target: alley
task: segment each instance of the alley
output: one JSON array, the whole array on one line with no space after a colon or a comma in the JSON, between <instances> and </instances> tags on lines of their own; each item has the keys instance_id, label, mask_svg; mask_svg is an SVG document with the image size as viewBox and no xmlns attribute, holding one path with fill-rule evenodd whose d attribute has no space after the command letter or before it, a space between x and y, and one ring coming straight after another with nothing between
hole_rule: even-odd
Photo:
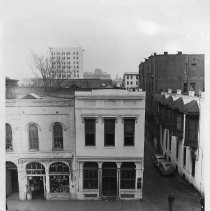
<instances>
[{"instance_id":1,"label":"alley","mask_svg":"<svg viewBox=\"0 0 210 211\"><path fill-rule=\"evenodd\" d=\"M178 176L172 176L168 177L160 175L157 170L153 167L151 159L152 154L154 151L150 143L146 142L145 145L145 149L144 172L144 177L143 198L146 203L150 203L152 207L156 207L156 210L166 210L168 204L167 198L169 193L174 193L176 198L174 202L174 210L199 210L200 205L199 202L199 194L189 185L185 182Z\"/></svg>"}]
</instances>

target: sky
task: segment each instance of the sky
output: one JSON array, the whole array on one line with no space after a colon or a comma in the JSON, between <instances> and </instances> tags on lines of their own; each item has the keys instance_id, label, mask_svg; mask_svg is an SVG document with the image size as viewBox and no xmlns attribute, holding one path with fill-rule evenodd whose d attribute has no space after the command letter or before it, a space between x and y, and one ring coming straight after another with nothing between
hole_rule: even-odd
<instances>
[{"instance_id":1,"label":"sky","mask_svg":"<svg viewBox=\"0 0 210 211\"><path fill-rule=\"evenodd\" d=\"M118 75L122 77L124 72L138 72L138 64L155 52L162 55L165 50L169 53L177 53L177 51L181 51L185 53L205 54L206 71L210 66L210 28L209 24L210 16L210 0L163 0L159 1L155 0L89 0L31 0L0 0L0 20L1 56L3 63L3 68L4 75L12 78L19 79L34 76L31 69L31 53L34 52L42 55L48 52L48 47L82 47L84 50L84 71L93 72L95 68L99 68L108 73L114 78Z\"/></svg>"}]
</instances>

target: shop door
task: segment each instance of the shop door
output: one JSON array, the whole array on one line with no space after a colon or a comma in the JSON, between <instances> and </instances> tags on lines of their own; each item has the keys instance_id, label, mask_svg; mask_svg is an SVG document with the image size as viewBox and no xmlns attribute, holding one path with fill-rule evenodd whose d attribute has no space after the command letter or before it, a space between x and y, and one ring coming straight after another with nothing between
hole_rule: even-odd
<instances>
[{"instance_id":1,"label":"shop door","mask_svg":"<svg viewBox=\"0 0 210 211\"><path fill-rule=\"evenodd\" d=\"M102 195L106 197L116 197L117 193L117 167L115 163L111 163L112 162L108 163L103 163L102 168Z\"/></svg>"},{"instance_id":2,"label":"shop door","mask_svg":"<svg viewBox=\"0 0 210 211\"><path fill-rule=\"evenodd\" d=\"M44 182L43 181L44 177L42 176L30 176L29 175L28 180L30 187L32 195L32 199L35 199L44 198L44 184L43 184Z\"/></svg>"}]
</instances>

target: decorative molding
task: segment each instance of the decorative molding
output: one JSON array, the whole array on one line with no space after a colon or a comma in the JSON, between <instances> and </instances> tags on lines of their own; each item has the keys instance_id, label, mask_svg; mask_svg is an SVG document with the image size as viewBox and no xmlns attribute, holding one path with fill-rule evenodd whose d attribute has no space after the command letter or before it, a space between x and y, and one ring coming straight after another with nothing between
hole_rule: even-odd
<instances>
[{"instance_id":1,"label":"decorative molding","mask_svg":"<svg viewBox=\"0 0 210 211\"><path fill-rule=\"evenodd\" d=\"M40 125L34 122L31 122L27 123L25 127L25 131L27 131L30 125L35 124L33 125L37 125L36 126L39 132L40 130L41 132L41 128Z\"/></svg>"},{"instance_id":2,"label":"decorative molding","mask_svg":"<svg viewBox=\"0 0 210 211\"><path fill-rule=\"evenodd\" d=\"M59 157L61 158L22 158L18 159L18 163L24 164L23 163L38 162L43 163L54 162L58 162L65 161L70 163L72 159L73 158L63 158Z\"/></svg>"},{"instance_id":3,"label":"decorative molding","mask_svg":"<svg viewBox=\"0 0 210 211\"><path fill-rule=\"evenodd\" d=\"M138 123L139 115L120 115L122 123L124 123L124 119L135 119L135 123Z\"/></svg>"},{"instance_id":4,"label":"decorative molding","mask_svg":"<svg viewBox=\"0 0 210 211\"><path fill-rule=\"evenodd\" d=\"M63 123L59 122L55 122L57 121L53 122L50 124L49 131L52 131L53 126L55 123L59 123L62 127L65 132L68 128L69 127L66 127Z\"/></svg>"},{"instance_id":5,"label":"decorative molding","mask_svg":"<svg viewBox=\"0 0 210 211\"><path fill-rule=\"evenodd\" d=\"M115 115L101 115L100 118L101 116L102 123L104 123L104 119L115 119L115 123L119 122L118 121L119 116Z\"/></svg>"},{"instance_id":6,"label":"decorative molding","mask_svg":"<svg viewBox=\"0 0 210 211\"><path fill-rule=\"evenodd\" d=\"M95 119L96 121L96 123L98 123L100 116L101 115L96 115L92 114L94 115L90 114L83 114L81 115L82 121L83 124L85 121L85 119Z\"/></svg>"}]
</instances>

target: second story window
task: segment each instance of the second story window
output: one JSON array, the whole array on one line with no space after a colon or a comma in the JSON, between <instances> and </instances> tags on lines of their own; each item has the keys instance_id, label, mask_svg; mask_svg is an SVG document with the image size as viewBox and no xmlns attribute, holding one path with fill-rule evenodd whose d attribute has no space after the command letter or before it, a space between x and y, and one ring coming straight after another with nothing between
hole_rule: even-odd
<instances>
[{"instance_id":1,"label":"second story window","mask_svg":"<svg viewBox=\"0 0 210 211\"><path fill-rule=\"evenodd\" d=\"M186 147L184 147L183 156L183 166L186 166Z\"/></svg>"},{"instance_id":2,"label":"second story window","mask_svg":"<svg viewBox=\"0 0 210 211\"><path fill-rule=\"evenodd\" d=\"M134 146L135 129L135 119L124 119L124 146Z\"/></svg>"},{"instance_id":3,"label":"second story window","mask_svg":"<svg viewBox=\"0 0 210 211\"><path fill-rule=\"evenodd\" d=\"M62 125L59 123L55 123L53 126L53 149L56 150L63 150L63 132Z\"/></svg>"},{"instance_id":4,"label":"second story window","mask_svg":"<svg viewBox=\"0 0 210 211\"><path fill-rule=\"evenodd\" d=\"M96 120L94 119L85 119L85 146L95 146L95 136Z\"/></svg>"},{"instance_id":5,"label":"second story window","mask_svg":"<svg viewBox=\"0 0 210 211\"><path fill-rule=\"evenodd\" d=\"M115 146L115 119L105 119L104 122L104 146Z\"/></svg>"},{"instance_id":6,"label":"second story window","mask_svg":"<svg viewBox=\"0 0 210 211\"><path fill-rule=\"evenodd\" d=\"M29 127L29 149L32 150L38 150L39 148L38 134L38 130L36 125L34 124L30 124Z\"/></svg>"},{"instance_id":7,"label":"second story window","mask_svg":"<svg viewBox=\"0 0 210 211\"><path fill-rule=\"evenodd\" d=\"M198 138L198 129L199 117L197 116L190 116L186 115L186 119L185 134L185 140L189 145L189 146L193 147L197 146Z\"/></svg>"},{"instance_id":8,"label":"second story window","mask_svg":"<svg viewBox=\"0 0 210 211\"><path fill-rule=\"evenodd\" d=\"M6 123L6 150L8 151L12 151L13 150L12 139L12 129L10 124Z\"/></svg>"}]
</instances>

